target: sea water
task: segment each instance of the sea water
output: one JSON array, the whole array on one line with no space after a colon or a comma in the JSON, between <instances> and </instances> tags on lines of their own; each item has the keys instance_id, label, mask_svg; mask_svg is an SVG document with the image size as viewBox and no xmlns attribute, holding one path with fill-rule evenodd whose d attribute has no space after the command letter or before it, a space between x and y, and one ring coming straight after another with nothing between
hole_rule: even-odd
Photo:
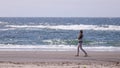
<instances>
[{"instance_id":1,"label":"sea water","mask_svg":"<svg viewBox=\"0 0 120 68\"><path fill-rule=\"evenodd\" d=\"M19 51L42 51L71 51L76 50L78 42L77 39L78 33L79 35L79 30L83 30L84 37L83 40L83 47L85 50L98 51L115 51L119 50L120 52L120 18L91 18L73 17L0 17L0 50L13 50Z\"/></svg>"}]
</instances>

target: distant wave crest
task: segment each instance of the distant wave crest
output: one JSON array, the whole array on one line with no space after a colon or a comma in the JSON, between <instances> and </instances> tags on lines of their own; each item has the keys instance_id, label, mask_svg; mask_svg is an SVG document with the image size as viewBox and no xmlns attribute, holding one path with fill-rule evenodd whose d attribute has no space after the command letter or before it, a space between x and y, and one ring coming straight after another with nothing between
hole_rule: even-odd
<instances>
[{"instance_id":1,"label":"distant wave crest","mask_svg":"<svg viewBox=\"0 0 120 68\"><path fill-rule=\"evenodd\" d=\"M1 25L5 24L8 24L8 22L4 22L0 21L0 25L3 24Z\"/></svg>"},{"instance_id":2,"label":"distant wave crest","mask_svg":"<svg viewBox=\"0 0 120 68\"><path fill-rule=\"evenodd\" d=\"M32 28L33 29L46 29L44 28L51 29L55 29L68 30L82 30L80 29L85 30L113 30L120 31L120 26L114 25L85 25L82 24L78 25L6 25L5 27L9 28L20 29L28 29L28 30Z\"/></svg>"}]
</instances>

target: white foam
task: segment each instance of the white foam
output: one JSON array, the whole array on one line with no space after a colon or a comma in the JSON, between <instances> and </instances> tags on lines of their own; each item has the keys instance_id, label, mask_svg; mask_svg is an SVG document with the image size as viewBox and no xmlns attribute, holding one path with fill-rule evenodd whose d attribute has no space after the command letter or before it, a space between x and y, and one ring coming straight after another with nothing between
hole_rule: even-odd
<instances>
[{"instance_id":1,"label":"white foam","mask_svg":"<svg viewBox=\"0 0 120 68\"><path fill-rule=\"evenodd\" d=\"M0 29L0 31L12 30L15 30L15 28L4 28Z\"/></svg>"},{"instance_id":2,"label":"white foam","mask_svg":"<svg viewBox=\"0 0 120 68\"><path fill-rule=\"evenodd\" d=\"M113 30L120 31L120 26L114 25L100 25L102 26L94 25L85 25L82 24L78 25L6 25L5 27L13 28L18 29L29 29L27 30L32 29L40 29L38 28L43 29L47 28L50 29L55 29L58 30L56 29L67 30L82 30L80 29L85 30Z\"/></svg>"},{"instance_id":3,"label":"white foam","mask_svg":"<svg viewBox=\"0 0 120 68\"><path fill-rule=\"evenodd\" d=\"M69 46L70 45L6 45L2 44L4 45L0 44L0 51L76 51L77 47L78 46L73 45ZM120 51L120 47L116 47L108 46L110 47L101 46L99 47L83 47L85 50L90 51Z\"/></svg>"},{"instance_id":4,"label":"white foam","mask_svg":"<svg viewBox=\"0 0 120 68\"><path fill-rule=\"evenodd\" d=\"M5 24L8 24L8 22L4 22L0 21L0 25L3 24L1 25Z\"/></svg>"}]
</instances>

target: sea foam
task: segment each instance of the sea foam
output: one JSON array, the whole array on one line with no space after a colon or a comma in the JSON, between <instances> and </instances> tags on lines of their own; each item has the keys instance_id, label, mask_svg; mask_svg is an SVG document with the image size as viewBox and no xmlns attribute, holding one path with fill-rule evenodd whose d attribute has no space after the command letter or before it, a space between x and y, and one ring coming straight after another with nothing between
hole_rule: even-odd
<instances>
[{"instance_id":1,"label":"sea foam","mask_svg":"<svg viewBox=\"0 0 120 68\"><path fill-rule=\"evenodd\" d=\"M63 45L2 45L1 43L0 47L0 51L76 51L77 50L77 46L73 45L69 46ZM110 46L108 47L102 46L98 46L100 47L83 47L85 50L90 51L120 51L120 47L114 47Z\"/></svg>"},{"instance_id":2,"label":"sea foam","mask_svg":"<svg viewBox=\"0 0 120 68\"><path fill-rule=\"evenodd\" d=\"M46 29L44 28L50 29L54 29L59 30L57 29L66 30L82 30L80 29L85 30L113 30L120 31L120 26L116 25L85 25L82 24L78 25L6 25L5 27L9 28L20 29L27 29L28 30L32 28L33 29Z\"/></svg>"}]
</instances>

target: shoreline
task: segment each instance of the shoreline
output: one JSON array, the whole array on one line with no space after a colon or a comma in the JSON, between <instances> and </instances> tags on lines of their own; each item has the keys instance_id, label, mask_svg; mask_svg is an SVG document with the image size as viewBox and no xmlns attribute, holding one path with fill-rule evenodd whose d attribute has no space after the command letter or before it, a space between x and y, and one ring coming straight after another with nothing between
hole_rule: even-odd
<instances>
[{"instance_id":1,"label":"shoreline","mask_svg":"<svg viewBox=\"0 0 120 68\"><path fill-rule=\"evenodd\" d=\"M85 55L81 52L80 51L80 55L79 57L75 57L76 51L0 51L0 68L10 67L11 68L13 67L18 68L22 67L23 68L33 68L31 67L38 68L62 68L60 67L65 68L77 68L86 66L84 67L89 68L97 68L95 67L102 68L100 67L105 68L103 67L108 68L119 68L120 66L120 52L118 51L90 51L88 53L89 56L87 57L82 57Z\"/></svg>"},{"instance_id":2,"label":"shoreline","mask_svg":"<svg viewBox=\"0 0 120 68\"><path fill-rule=\"evenodd\" d=\"M0 51L76 51L77 46L68 47L70 46L66 47L56 47L50 46L52 47L48 46L44 47L45 46L11 46L13 47L7 46L2 46L4 47L0 47ZM83 49L85 49L87 51L112 51L110 52L115 51L120 51L120 47L114 47L110 46L108 47L102 46L100 47L83 47Z\"/></svg>"}]
</instances>

